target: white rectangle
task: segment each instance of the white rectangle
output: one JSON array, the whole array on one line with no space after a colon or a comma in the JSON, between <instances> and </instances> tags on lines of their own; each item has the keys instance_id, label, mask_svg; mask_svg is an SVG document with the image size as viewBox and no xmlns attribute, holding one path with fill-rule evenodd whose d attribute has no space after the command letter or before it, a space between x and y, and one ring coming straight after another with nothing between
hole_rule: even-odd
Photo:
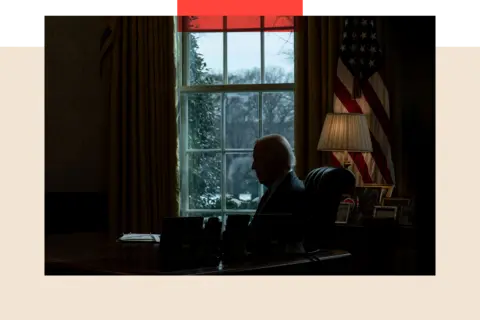
<instances>
[{"instance_id":1,"label":"white rectangle","mask_svg":"<svg viewBox=\"0 0 480 320\"><path fill-rule=\"evenodd\" d=\"M480 40L440 40L440 46L476 46L480 45Z\"/></svg>"},{"instance_id":2,"label":"white rectangle","mask_svg":"<svg viewBox=\"0 0 480 320\"><path fill-rule=\"evenodd\" d=\"M0 46L40 46L40 40L0 40Z\"/></svg>"}]
</instances>

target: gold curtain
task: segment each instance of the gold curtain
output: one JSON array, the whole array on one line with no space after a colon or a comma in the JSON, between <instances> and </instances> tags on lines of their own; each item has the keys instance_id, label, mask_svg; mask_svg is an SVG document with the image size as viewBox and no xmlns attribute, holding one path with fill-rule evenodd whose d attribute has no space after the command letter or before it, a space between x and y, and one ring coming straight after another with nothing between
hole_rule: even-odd
<instances>
[{"instance_id":1,"label":"gold curtain","mask_svg":"<svg viewBox=\"0 0 480 320\"><path fill-rule=\"evenodd\" d=\"M297 175L303 180L311 169L330 164L330 153L317 151L317 144L326 114L333 111L333 81L336 74L336 68L341 37L342 23L343 19L339 17L296 17L296 31L295 50L296 54L295 63L295 138L296 170Z\"/></svg>"},{"instance_id":2,"label":"gold curtain","mask_svg":"<svg viewBox=\"0 0 480 320\"><path fill-rule=\"evenodd\" d=\"M112 17L102 40L102 73L108 94L106 103L110 110L110 131L109 194L110 230L113 236L128 232L149 233L160 233L162 217L178 215L179 196L177 138L175 91L174 28L173 17Z\"/></svg>"}]
</instances>

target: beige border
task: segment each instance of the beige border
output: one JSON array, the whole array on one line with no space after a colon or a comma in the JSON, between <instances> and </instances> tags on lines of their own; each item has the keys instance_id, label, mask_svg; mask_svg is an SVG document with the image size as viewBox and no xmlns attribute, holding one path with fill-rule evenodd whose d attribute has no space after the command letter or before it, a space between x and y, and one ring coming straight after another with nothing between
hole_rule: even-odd
<instances>
[{"instance_id":1,"label":"beige border","mask_svg":"<svg viewBox=\"0 0 480 320\"><path fill-rule=\"evenodd\" d=\"M44 201L44 48L0 48L0 205L0 220L2 239L0 243L1 260L0 269L1 296L6 298L0 308L0 318L29 318L38 317L39 313L34 314L34 309L39 310L39 306L48 299L48 291L42 288L43 261L44 227L43 211ZM31 308L35 303L37 307ZM34 302L39 297L39 302Z\"/></svg>"},{"instance_id":2,"label":"beige border","mask_svg":"<svg viewBox=\"0 0 480 320\"><path fill-rule=\"evenodd\" d=\"M2 147L0 205L2 231L1 252L2 314L5 319L34 319L45 316L51 319L138 319L142 316L178 319L196 319L214 317L241 319L285 319L317 317L351 319L384 319L387 314L390 319L451 318L458 316L467 319L478 319L476 287L478 283L479 251L476 236L480 223L476 200L479 196L478 157L479 136L480 49L441 48L437 50L437 219L437 277L352 277L236 278L202 277L195 278L135 277L43 277L43 173L44 163L43 48L0 48L0 138Z\"/></svg>"},{"instance_id":3,"label":"beige border","mask_svg":"<svg viewBox=\"0 0 480 320\"><path fill-rule=\"evenodd\" d=\"M436 239L437 255L437 275L442 286L441 291L431 291L431 295L436 297L438 302L436 308L440 310L445 309L456 310L471 319L480 318L478 308L471 298L479 278L480 263L478 241L474 239L480 225L480 211L478 207L480 174L477 163L480 156L479 148L480 126L480 103L477 97L480 93L480 48L437 48L436 63L436 217L437 235ZM445 317L450 317L445 312Z\"/></svg>"}]
</instances>

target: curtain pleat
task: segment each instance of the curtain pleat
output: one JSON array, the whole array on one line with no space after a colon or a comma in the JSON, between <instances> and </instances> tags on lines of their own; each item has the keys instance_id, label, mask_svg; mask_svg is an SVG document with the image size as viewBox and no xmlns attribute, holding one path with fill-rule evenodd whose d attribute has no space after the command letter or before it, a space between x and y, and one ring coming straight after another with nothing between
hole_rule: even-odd
<instances>
[{"instance_id":1,"label":"curtain pleat","mask_svg":"<svg viewBox=\"0 0 480 320\"><path fill-rule=\"evenodd\" d=\"M326 114L333 111L333 82L336 75L336 70L340 40L341 24L343 20L339 17L296 17L297 34L295 44L296 55L295 62L295 138L296 170L297 175L303 180L312 169L330 164L330 153L317 151L318 141Z\"/></svg>"},{"instance_id":2,"label":"curtain pleat","mask_svg":"<svg viewBox=\"0 0 480 320\"><path fill-rule=\"evenodd\" d=\"M109 204L111 233L114 237L126 232L157 233L161 232L161 224L163 217L179 215L179 192L175 92L174 29L173 17L113 17L110 22L111 34L103 43L109 48L102 48L102 72L108 92L107 104L110 110L110 147Z\"/></svg>"}]
</instances>

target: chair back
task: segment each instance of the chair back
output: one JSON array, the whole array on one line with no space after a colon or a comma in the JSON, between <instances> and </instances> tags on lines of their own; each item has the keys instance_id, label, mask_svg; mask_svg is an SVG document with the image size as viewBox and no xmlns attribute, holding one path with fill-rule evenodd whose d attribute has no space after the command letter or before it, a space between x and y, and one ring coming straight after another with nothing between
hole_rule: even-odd
<instances>
[{"instance_id":1,"label":"chair back","mask_svg":"<svg viewBox=\"0 0 480 320\"><path fill-rule=\"evenodd\" d=\"M305 246L311 249L329 249L333 242L336 217L342 195L346 193L352 194L355 188L356 182L355 175L350 171L344 168L326 167L320 167L309 172L304 182L309 201L309 213L305 230Z\"/></svg>"}]
</instances>

